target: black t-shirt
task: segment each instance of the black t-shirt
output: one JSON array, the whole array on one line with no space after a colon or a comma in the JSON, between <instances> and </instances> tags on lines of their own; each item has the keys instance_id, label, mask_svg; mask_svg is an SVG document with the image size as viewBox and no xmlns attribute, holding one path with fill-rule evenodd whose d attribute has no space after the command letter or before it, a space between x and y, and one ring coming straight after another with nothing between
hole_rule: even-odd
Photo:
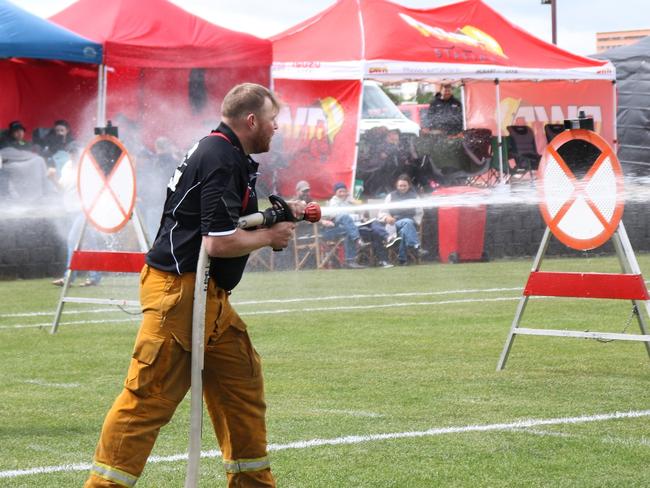
<instances>
[{"instance_id":1,"label":"black t-shirt","mask_svg":"<svg viewBox=\"0 0 650 488\"><path fill-rule=\"evenodd\" d=\"M218 128L190 149L170 180L160 227L152 247L146 257L146 263L157 269L178 274L196 271L202 235L218 236L229 235L236 231L239 217L258 211L255 187L258 164L245 154L237 137L227 125L221 123ZM232 258L212 258L210 272L219 287L228 290L233 289L241 279L248 256Z\"/></svg>"},{"instance_id":2,"label":"black t-shirt","mask_svg":"<svg viewBox=\"0 0 650 488\"><path fill-rule=\"evenodd\" d=\"M429 128L433 130L439 130L448 135L456 134L462 131L463 127L463 123L462 106L459 100L452 96L448 100L443 100L439 92L431 102L428 111L428 120Z\"/></svg>"}]
</instances>

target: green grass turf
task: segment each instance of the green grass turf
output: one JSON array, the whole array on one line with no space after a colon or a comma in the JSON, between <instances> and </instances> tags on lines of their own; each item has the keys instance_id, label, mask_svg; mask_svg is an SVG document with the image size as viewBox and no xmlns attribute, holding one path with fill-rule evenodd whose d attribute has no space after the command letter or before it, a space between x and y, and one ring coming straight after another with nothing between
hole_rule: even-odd
<instances>
[{"instance_id":1,"label":"green grass turf","mask_svg":"<svg viewBox=\"0 0 650 488\"><path fill-rule=\"evenodd\" d=\"M643 345L637 342L600 342L582 339L518 336L504 372L495 369L531 265L531 259L454 265L434 264L388 269L248 273L232 297L264 361L272 466L280 487L650 487L650 416L568 424L564 422L519 429L454 432L423 436L369 439L309 447L289 444L312 440L424 431L431 429L510 423L519 420L575 417L650 409L648 382L650 361ZM0 282L0 487L81 487L87 471L67 468L57 472L10 476L8 471L89 463L106 412L121 387L138 324L137 317L120 311L88 312L111 307L67 305L63 322L57 335L33 326L50 322L61 291L46 280ZM632 311L628 301L537 298L530 300L522 326L622 332ZM170 456L187 452L189 425L189 395L169 425L162 430L152 456ZM138 487L183 487L185 461L149 462ZM616 272L619 268L615 257L545 260L543 270ZM137 298L137 277L119 278L92 289L72 288L71 295L100 296L108 291L121 298ZM225 486L220 460L211 457L201 462L201 487ZM217 448L206 414L203 450ZM639 256L641 269L650 269L650 256ZM626 331L639 333L635 320Z\"/></svg>"}]
</instances>

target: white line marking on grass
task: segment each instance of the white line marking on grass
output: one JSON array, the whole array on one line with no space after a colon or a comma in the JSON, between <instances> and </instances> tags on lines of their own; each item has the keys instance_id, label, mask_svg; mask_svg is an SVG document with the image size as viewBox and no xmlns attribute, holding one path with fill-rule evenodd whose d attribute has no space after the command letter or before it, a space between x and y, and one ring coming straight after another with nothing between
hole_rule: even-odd
<instances>
[{"instance_id":1,"label":"white line marking on grass","mask_svg":"<svg viewBox=\"0 0 650 488\"><path fill-rule=\"evenodd\" d=\"M438 305L507 301L520 300L520 296L514 297L481 298L471 299L465 299L438 301L385 303L380 304L362 305L339 306L323 307L309 307L290 309L262 310L261 311L241 312L238 315L243 316L294 313L338 311L347 311L377 309L396 307L427 306ZM100 324L109 323L139 321L141 317L129 318L81 321L61 322L62 326L75 325ZM51 323L47 323L0 326L0 329L10 329L33 328L51 327Z\"/></svg>"},{"instance_id":2,"label":"white line marking on grass","mask_svg":"<svg viewBox=\"0 0 650 488\"><path fill-rule=\"evenodd\" d=\"M291 449L302 449L311 447L345 445L376 441L411 438L429 437L450 434L458 434L476 432L510 431L542 426L576 424L614 420L646 417L650 416L650 410L643 410L639 411L613 412L613 413L543 419L525 419L507 423L466 425L465 426L434 428L423 431L412 431L393 433L348 436L329 439L316 439L292 442L284 444L271 444L267 447L269 451L279 451ZM23 476L45 474L60 472L86 471L90 469L89 463L39 467L16 470L0 471L0 478L12 478ZM147 463L186 461L188 457L187 453L167 456L151 456ZM220 451L216 450L201 451L201 458L212 458L220 456Z\"/></svg>"},{"instance_id":3,"label":"white line marking on grass","mask_svg":"<svg viewBox=\"0 0 650 488\"><path fill-rule=\"evenodd\" d=\"M64 315L93 314L97 313L114 312L124 312L122 309L115 307L111 308L93 309L82 310L82 309L69 310L65 310L61 313ZM40 312L30 312L16 313L0 314L0 318L13 318L26 317L49 316L53 316L55 312L51 311L42 311Z\"/></svg>"},{"instance_id":4,"label":"white line marking on grass","mask_svg":"<svg viewBox=\"0 0 650 488\"><path fill-rule=\"evenodd\" d=\"M296 309L288 309L266 310L251 312L242 312L238 314L242 316L271 314L294 313L329 311L345 311L362 310L377 309L397 307L423 306L442 305L465 303L473 303L490 302L520 300L519 296L515 297L502 297L487 299L465 299L438 301L418 302L405 302L365 305L336 306L334 307L308 307Z\"/></svg>"},{"instance_id":5,"label":"white line marking on grass","mask_svg":"<svg viewBox=\"0 0 650 488\"><path fill-rule=\"evenodd\" d=\"M59 388L76 388L80 387L80 383L52 383L37 379L24 380L24 382L30 384L41 386Z\"/></svg>"},{"instance_id":6,"label":"white line marking on grass","mask_svg":"<svg viewBox=\"0 0 650 488\"><path fill-rule=\"evenodd\" d=\"M75 321L67 322L62 322L59 324L63 326L74 325L91 325L95 324L116 323L139 321L142 319L138 317L136 318L126 318L116 319L96 320ZM8 325L6 326L0 326L0 329L12 329L35 328L49 328L53 325L50 321L45 323L29 324Z\"/></svg>"},{"instance_id":7,"label":"white line marking on grass","mask_svg":"<svg viewBox=\"0 0 650 488\"><path fill-rule=\"evenodd\" d=\"M248 301L233 301L233 305L255 305L271 303L286 303L320 301L330 301L348 299L379 298L430 296L470 293L488 293L510 291L521 291L521 288L487 288L483 289L451 290L432 292L410 292L386 294L374 294L336 295L320 297L289 298L285 299L252 300ZM77 309L73 310L64 310L61 314L66 315L90 314L110 312L122 312L124 311L114 306L113 308L105 308L81 310ZM41 316L51 316L55 313L51 311L42 311L38 312L28 312L0 314L0 319L5 318L34 317Z\"/></svg>"},{"instance_id":8,"label":"white line marking on grass","mask_svg":"<svg viewBox=\"0 0 650 488\"><path fill-rule=\"evenodd\" d=\"M521 287L516 288L495 288L477 289L455 290L448 290L432 292L411 292L393 293L371 294L341 295L336 295L320 297L295 298L241 301L232 301L233 305L253 305L269 303L285 303L315 301L328 301L350 299L375 298L411 297L420 296L431 296L455 294L476 293L486 293L510 291L522 291Z\"/></svg>"}]
</instances>

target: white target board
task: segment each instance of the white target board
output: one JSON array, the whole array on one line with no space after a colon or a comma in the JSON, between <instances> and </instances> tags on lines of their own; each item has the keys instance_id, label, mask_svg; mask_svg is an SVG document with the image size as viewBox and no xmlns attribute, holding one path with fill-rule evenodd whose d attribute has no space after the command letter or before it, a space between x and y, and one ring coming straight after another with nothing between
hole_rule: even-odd
<instances>
[{"instance_id":1,"label":"white target board","mask_svg":"<svg viewBox=\"0 0 650 488\"><path fill-rule=\"evenodd\" d=\"M106 233L114 233L124 227L131 217L135 202L136 192L135 172L130 156L119 140L113 136L103 135L92 140L83 153L78 170L78 191L82 208L89 222L99 230Z\"/></svg>"},{"instance_id":2,"label":"white target board","mask_svg":"<svg viewBox=\"0 0 650 488\"><path fill-rule=\"evenodd\" d=\"M538 173L539 180L538 187L541 199L540 208L543 218L555 237L570 248L581 250L587 250L595 248L607 242L617 228L623 214L624 204L622 169L618 160L612 149L603 138L594 132L582 129L575 129L562 132L552 140L544 152ZM575 161L565 161L558 151L566 144L572 141L578 141L595 147L600 153L582 178L575 175L571 168Z\"/></svg>"}]
</instances>

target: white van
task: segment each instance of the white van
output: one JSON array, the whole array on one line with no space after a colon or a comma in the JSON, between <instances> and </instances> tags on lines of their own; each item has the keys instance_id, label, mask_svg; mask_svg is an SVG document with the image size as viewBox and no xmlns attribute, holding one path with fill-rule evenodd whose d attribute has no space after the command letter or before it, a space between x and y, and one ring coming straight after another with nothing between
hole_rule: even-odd
<instances>
[{"instance_id":1,"label":"white van","mask_svg":"<svg viewBox=\"0 0 650 488\"><path fill-rule=\"evenodd\" d=\"M362 112L360 124L360 134L375 127L383 126L391 130L398 129L401 133L419 135L420 131L420 126L416 123L408 119L397 107L390 98L386 95L377 82L368 80L364 80L363 85L362 108Z\"/></svg>"}]
</instances>

